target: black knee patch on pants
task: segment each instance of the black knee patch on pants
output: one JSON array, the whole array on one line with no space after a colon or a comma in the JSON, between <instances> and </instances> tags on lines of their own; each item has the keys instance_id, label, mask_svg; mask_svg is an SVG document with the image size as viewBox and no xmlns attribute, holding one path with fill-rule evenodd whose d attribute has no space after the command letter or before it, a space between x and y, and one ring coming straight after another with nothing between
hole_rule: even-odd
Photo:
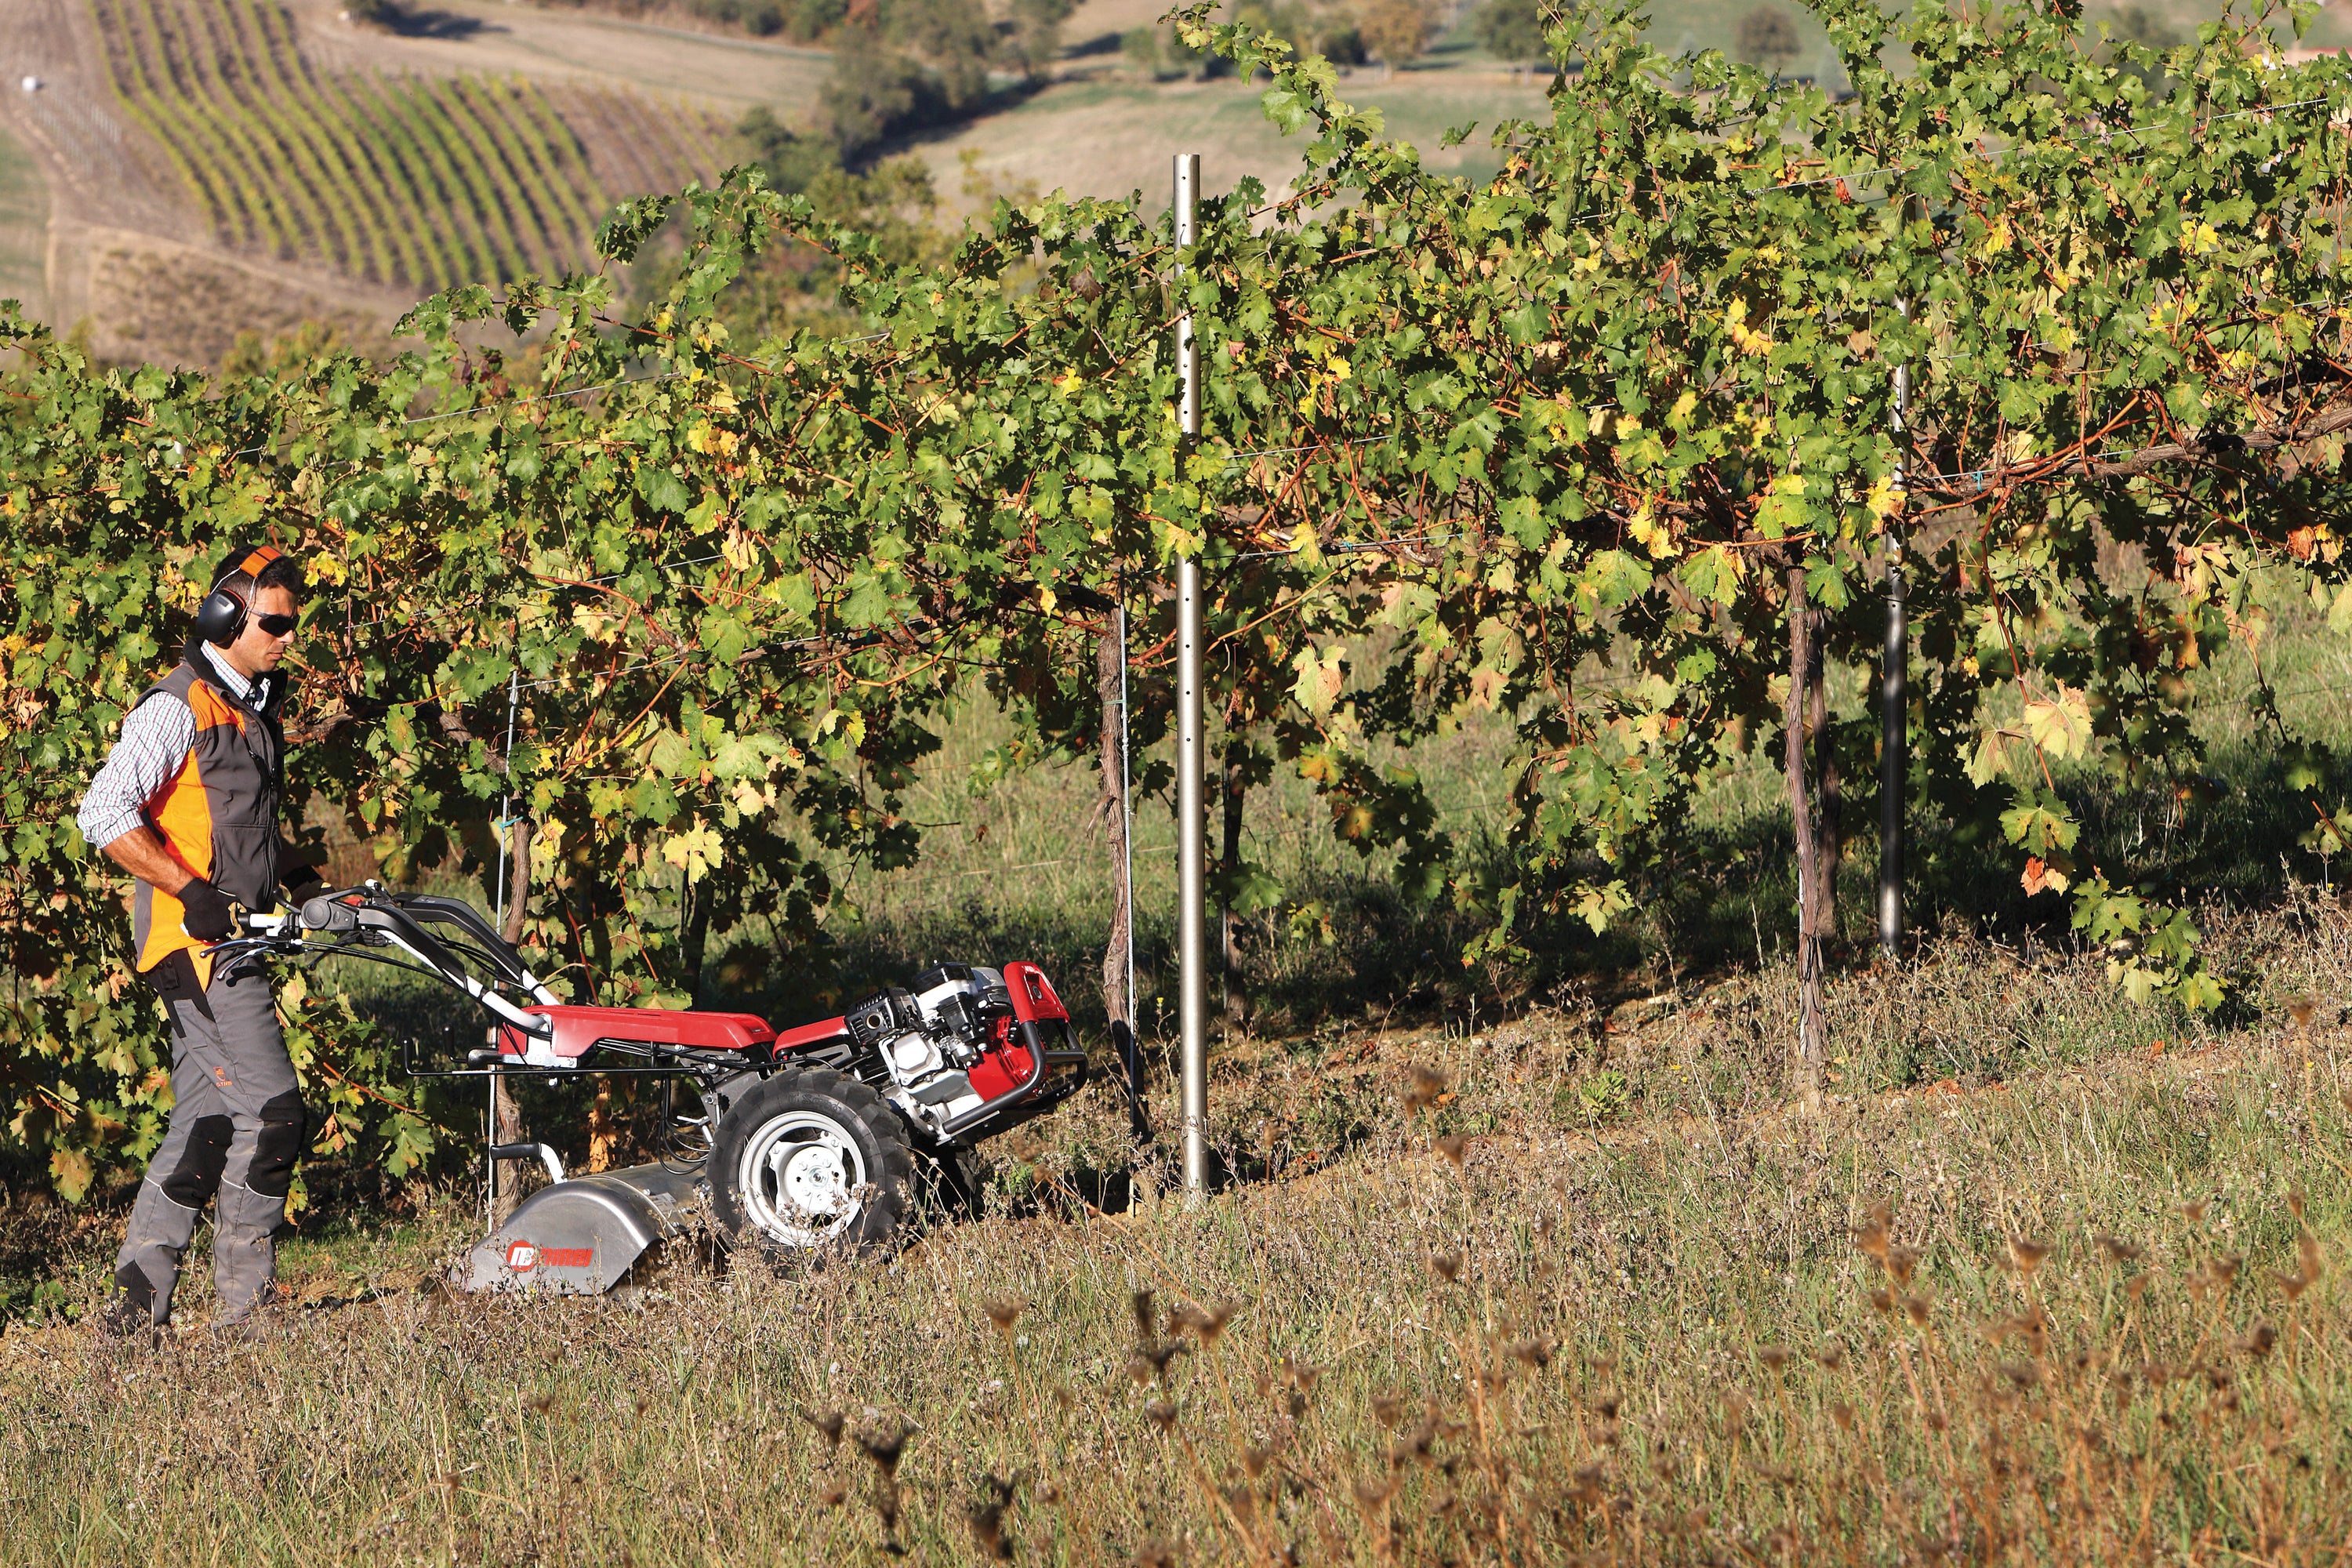
<instances>
[{"instance_id":1,"label":"black knee patch on pants","mask_svg":"<svg viewBox=\"0 0 2352 1568\"><path fill-rule=\"evenodd\" d=\"M232 1120L225 1114L199 1118L192 1124L176 1169L161 1174L157 1184L165 1195L183 1208L200 1209L214 1196L224 1173L233 1132Z\"/></svg>"},{"instance_id":2,"label":"black knee patch on pants","mask_svg":"<svg viewBox=\"0 0 2352 1568\"><path fill-rule=\"evenodd\" d=\"M154 1304L155 1293L152 1284L137 1264L125 1264L117 1269L114 1279L124 1299L139 1310L152 1315Z\"/></svg>"},{"instance_id":3,"label":"black knee patch on pants","mask_svg":"<svg viewBox=\"0 0 2352 1568\"><path fill-rule=\"evenodd\" d=\"M261 1109L262 1125L257 1137L252 1167L246 1184L255 1193L266 1197L283 1198L289 1193L294 1166L304 1142L307 1126L307 1111L298 1090L289 1090L267 1101Z\"/></svg>"}]
</instances>

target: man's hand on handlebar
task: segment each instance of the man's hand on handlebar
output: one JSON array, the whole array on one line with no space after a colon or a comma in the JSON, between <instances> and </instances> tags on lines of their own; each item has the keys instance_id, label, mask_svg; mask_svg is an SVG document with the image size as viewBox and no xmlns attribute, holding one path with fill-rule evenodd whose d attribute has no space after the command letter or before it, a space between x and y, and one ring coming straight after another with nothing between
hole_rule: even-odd
<instances>
[{"instance_id":1,"label":"man's hand on handlebar","mask_svg":"<svg viewBox=\"0 0 2352 1568\"><path fill-rule=\"evenodd\" d=\"M184 908L183 928L193 937L209 943L227 940L236 930L235 907L230 898L208 879L200 877L193 879L174 895Z\"/></svg>"}]
</instances>

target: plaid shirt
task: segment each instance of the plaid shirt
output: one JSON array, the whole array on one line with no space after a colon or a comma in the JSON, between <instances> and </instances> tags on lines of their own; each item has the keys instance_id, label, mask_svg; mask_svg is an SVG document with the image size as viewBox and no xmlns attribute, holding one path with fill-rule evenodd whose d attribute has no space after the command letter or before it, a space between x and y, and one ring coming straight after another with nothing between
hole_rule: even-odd
<instances>
[{"instance_id":1,"label":"plaid shirt","mask_svg":"<svg viewBox=\"0 0 2352 1568\"><path fill-rule=\"evenodd\" d=\"M195 717L186 702L169 693L159 693L153 699L138 703L124 720L120 737L88 791L75 822L88 843L100 847L147 824L146 806L184 763L195 740ZM206 682L257 714L263 710L269 693L269 677L249 680L236 671L212 645L204 644Z\"/></svg>"}]
</instances>

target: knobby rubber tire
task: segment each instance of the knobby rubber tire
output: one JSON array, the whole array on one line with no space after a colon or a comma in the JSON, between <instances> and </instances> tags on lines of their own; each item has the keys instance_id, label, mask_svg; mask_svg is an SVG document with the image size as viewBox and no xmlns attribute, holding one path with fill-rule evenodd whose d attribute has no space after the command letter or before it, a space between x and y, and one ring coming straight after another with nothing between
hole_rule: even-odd
<instances>
[{"instance_id":1,"label":"knobby rubber tire","mask_svg":"<svg viewBox=\"0 0 2352 1568\"><path fill-rule=\"evenodd\" d=\"M784 1071L756 1085L735 1100L719 1123L708 1165L712 1206L721 1237L733 1247L758 1247L778 1257L804 1256L830 1249L856 1253L882 1248L903 1228L915 1205L914 1160L905 1131L897 1112L864 1082L833 1069L813 1067ZM849 1226L813 1247L769 1236L754 1220L737 1184L743 1152L761 1130L782 1116L811 1113L833 1122L856 1146L872 1191Z\"/></svg>"}]
</instances>

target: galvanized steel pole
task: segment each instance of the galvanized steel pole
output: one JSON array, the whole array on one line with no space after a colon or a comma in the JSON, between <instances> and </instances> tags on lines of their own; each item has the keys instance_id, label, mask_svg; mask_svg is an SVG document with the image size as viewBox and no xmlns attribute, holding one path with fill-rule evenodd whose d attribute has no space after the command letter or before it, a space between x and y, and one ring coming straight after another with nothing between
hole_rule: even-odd
<instances>
[{"instance_id":1,"label":"galvanized steel pole","mask_svg":"<svg viewBox=\"0 0 2352 1568\"><path fill-rule=\"evenodd\" d=\"M1209 1171L1206 1138L1204 774L1200 566L1196 556L1181 559L1177 567L1179 919L1181 1068L1183 1133L1183 1180L1189 1196L1196 1199L1206 1193ZM1200 364L1191 316L1188 309L1179 313L1176 327L1176 360L1181 380L1179 471L1201 430ZM1181 153L1174 158L1174 237L1180 248L1194 243L1200 155Z\"/></svg>"},{"instance_id":2,"label":"galvanized steel pole","mask_svg":"<svg viewBox=\"0 0 2352 1568\"><path fill-rule=\"evenodd\" d=\"M1902 535L1891 516L1885 537L1886 565L1886 619L1882 667L1881 852L1878 896L1879 942L1887 960L1897 959L1903 932L1906 816L1905 790L1907 783L1907 614ZM1897 445L1894 486L1898 500L1907 489L1907 465L1905 455L1910 388L1909 365L1898 364L1894 373L1895 408L1892 426ZM1897 310L1906 321L1912 313L1909 300L1897 300Z\"/></svg>"}]
</instances>

